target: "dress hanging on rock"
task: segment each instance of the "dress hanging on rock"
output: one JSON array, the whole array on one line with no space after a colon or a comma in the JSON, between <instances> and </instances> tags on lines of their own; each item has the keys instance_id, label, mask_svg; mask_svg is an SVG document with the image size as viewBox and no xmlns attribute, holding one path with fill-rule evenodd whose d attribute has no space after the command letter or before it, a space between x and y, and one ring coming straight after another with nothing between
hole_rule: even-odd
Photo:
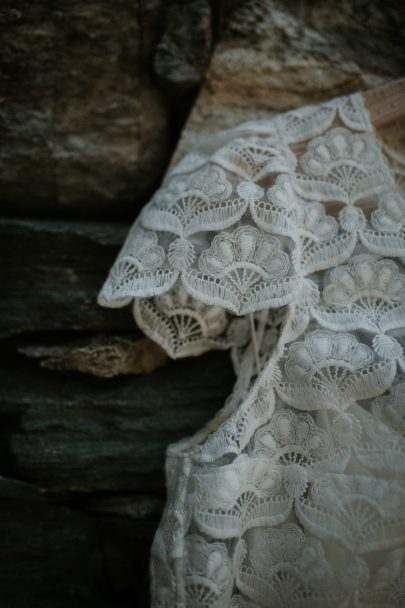
<instances>
[{"instance_id":1,"label":"dress hanging on rock","mask_svg":"<svg viewBox=\"0 0 405 608\"><path fill-rule=\"evenodd\" d=\"M272 119L250 122L216 135L176 165L131 230L99 297L101 305L122 306L133 301L136 323L174 358L199 354L210 349L230 349L237 377L234 391L216 417L195 436L170 446L167 453L167 504L151 550L152 604L153 608L373 608L405 607L405 448L403 438L405 422L405 268L405 202L401 188L405 170L398 148L399 137L394 128L376 133L360 93L290 112Z\"/></svg>"}]
</instances>

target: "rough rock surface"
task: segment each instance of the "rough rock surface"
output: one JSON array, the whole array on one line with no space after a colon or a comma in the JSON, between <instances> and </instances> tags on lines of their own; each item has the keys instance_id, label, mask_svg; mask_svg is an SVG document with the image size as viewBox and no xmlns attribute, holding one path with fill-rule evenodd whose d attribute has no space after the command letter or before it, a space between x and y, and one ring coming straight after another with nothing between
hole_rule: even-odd
<instances>
[{"instance_id":1,"label":"rough rock surface","mask_svg":"<svg viewBox=\"0 0 405 608\"><path fill-rule=\"evenodd\" d=\"M179 0L167 6L166 21L164 32L157 46L154 59L155 72L170 89L182 90L187 91L199 86L210 58L211 41L211 11L207 0Z\"/></svg>"},{"instance_id":2,"label":"rough rock surface","mask_svg":"<svg viewBox=\"0 0 405 608\"><path fill-rule=\"evenodd\" d=\"M322 0L221 0L218 40L204 83L182 136L174 158L175 161L213 131L232 127L241 122L258 118L267 118L278 112L379 85L405 75L405 18L403 6L392 0L365 2L360 1L335 3Z\"/></svg>"},{"instance_id":3,"label":"rough rock surface","mask_svg":"<svg viewBox=\"0 0 405 608\"><path fill-rule=\"evenodd\" d=\"M149 548L164 502L164 455L167 444L191 434L205 424L222 405L232 386L233 375L227 353L217 353L197 359L171 364L149 375L123 376L112 379L95 378L71 372L57 372L38 368L37 362L15 355L9 341L2 353L3 364L0 373L0 585L0 604L2 608L93 608L142 608L148 606L148 578Z\"/></svg>"},{"instance_id":4,"label":"rough rock surface","mask_svg":"<svg viewBox=\"0 0 405 608\"><path fill-rule=\"evenodd\" d=\"M88 2L13 2L6 0L0 6L0 98L1 151L0 156L0 178L3 213L17 214L88 217L118 216L128 211L132 216L159 181L170 153L168 103L153 80L152 59L156 43L160 35L163 2L158 0L148 2L120 0L114 3L103 0Z\"/></svg>"},{"instance_id":5,"label":"rough rock surface","mask_svg":"<svg viewBox=\"0 0 405 608\"><path fill-rule=\"evenodd\" d=\"M222 405L232 386L233 376L228 353L220 352L200 358L169 364L151 375L125 376L108 380L71 373L41 370L36 363L22 358L10 359L0 372L0 417L10 422L2 427L2 466L8 463L16 477L53 491L90 492L157 492L162 494L164 489L163 466L165 448L168 443L189 435L206 423Z\"/></svg>"},{"instance_id":6,"label":"rough rock surface","mask_svg":"<svg viewBox=\"0 0 405 608\"><path fill-rule=\"evenodd\" d=\"M0 219L0 257L2 261L0 272L0 331L3 335L37 331L120 331L134 328L129 308L124 310L107 310L96 305L97 294L124 238L128 228L124 223L88 223L72 221L60 221Z\"/></svg>"},{"instance_id":7,"label":"rough rock surface","mask_svg":"<svg viewBox=\"0 0 405 608\"><path fill-rule=\"evenodd\" d=\"M147 558L152 534L156 524L156 515L162 504L162 498L149 497L147 506L144 497L140 497L138 510L135 498L120 497L120 510L115 509L101 496L98 500L98 507L95 512L91 501L78 494L73 498L46 492L31 484L0 477L0 532L2 540L0 544L0 595L2 608L104 608L117 607L128 608L148 606L147 575ZM134 572L139 573L139 580L134 578Z\"/></svg>"}]
</instances>

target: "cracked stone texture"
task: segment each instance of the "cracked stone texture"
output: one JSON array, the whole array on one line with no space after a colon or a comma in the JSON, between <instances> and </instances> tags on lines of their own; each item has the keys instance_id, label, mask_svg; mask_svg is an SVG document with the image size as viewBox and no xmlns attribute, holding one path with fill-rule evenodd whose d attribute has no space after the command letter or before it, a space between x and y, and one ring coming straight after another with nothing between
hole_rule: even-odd
<instances>
[{"instance_id":1,"label":"cracked stone texture","mask_svg":"<svg viewBox=\"0 0 405 608\"><path fill-rule=\"evenodd\" d=\"M161 38L156 64L174 81L173 95L181 99L181 87L199 84L208 58L211 32L209 7L202 1L181 11L181 25L178 12L174 12L165 25L166 3L162 0L134 1L122 0L112 3L106 0L32 3L27 0L17 3L5 0L0 7L0 112L1 141L0 160L1 209L3 214L64 217L133 217L158 185L168 161L174 144L169 95L159 87L153 65L156 47Z\"/></svg>"},{"instance_id":2,"label":"cracked stone texture","mask_svg":"<svg viewBox=\"0 0 405 608\"><path fill-rule=\"evenodd\" d=\"M379 85L405 75L405 15L403 7L395 1L361 1L332 3L321 0L222 0L221 5L217 42L204 83L181 138L173 160L178 161L182 155L206 140L213 131L232 127L241 122L258 118L268 118L279 112Z\"/></svg>"}]
</instances>

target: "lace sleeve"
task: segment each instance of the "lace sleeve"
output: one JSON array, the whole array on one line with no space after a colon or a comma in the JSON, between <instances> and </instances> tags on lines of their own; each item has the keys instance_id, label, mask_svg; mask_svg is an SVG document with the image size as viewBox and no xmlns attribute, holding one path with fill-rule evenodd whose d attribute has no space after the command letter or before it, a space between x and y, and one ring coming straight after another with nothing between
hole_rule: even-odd
<instances>
[{"instance_id":1,"label":"lace sleeve","mask_svg":"<svg viewBox=\"0 0 405 608\"><path fill-rule=\"evenodd\" d=\"M212 348L226 349L233 345L229 324L233 316L245 316L256 311L284 306L304 292L303 264L317 271L327 256L337 259L351 246L351 232L339 236L336 220L326 216L323 206L315 200L304 208L300 196L307 196L312 183L297 173L297 157L291 147L316 136L337 122L360 131L369 130L369 122L356 95L340 103L336 100L323 105L285 114L272 120L247 123L213 137L216 149L189 153L169 174L162 187L143 210L132 228L99 296L99 304L112 307L122 306L134 300L134 313L137 324L173 357L196 355ZM303 158L311 172L314 162L312 158ZM306 235L304 250L301 243L303 227Z\"/></svg>"},{"instance_id":2,"label":"lace sleeve","mask_svg":"<svg viewBox=\"0 0 405 608\"><path fill-rule=\"evenodd\" d=\"M208 348L236 346L231 353L238 382L225 405L202 430L168 448L166 461L168 500L151 552L152 607L163 608L343 607L399 607L404 597L405 486L404 410L405 364L405 201L402 191L405 164L395 139L403 136L392 127L385 140L374 130L359 94L281 115L271 120L248 123L206 139L205 148L189 155L173 170L133 227L100 295L100 302L118 306L134 300L136 322L175 357L199 353ZM250 324L251 332L239 351L236 342Z\"/></svg>"}]
</instances>

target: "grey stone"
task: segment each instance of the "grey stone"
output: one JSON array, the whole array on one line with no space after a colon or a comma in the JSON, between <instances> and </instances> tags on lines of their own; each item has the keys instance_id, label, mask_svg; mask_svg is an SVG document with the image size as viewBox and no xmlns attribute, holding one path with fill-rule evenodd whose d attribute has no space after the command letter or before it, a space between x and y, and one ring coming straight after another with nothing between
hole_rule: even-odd
<instances>
[{"instance_id":1,"label":"grey stone","mask_svg":"<svg viewBox=\"0 0 405 608\"><path fill-rule=\"evenodd\" d=\"M4 336L29 331L52 331L56 330L71 331L111 331L134 330L134 323L129 307L122 310L107 310L97 305L96 298L128 229L124 223L94 223L58 221L0 219L0 255L2 262L0 269L0 331Z\"/></svg>"},{"instance_id":2,"label":"grey stone","mask_svg":"<svg viewBox=\"0 0 405 608\"><path fill-rule=\"evenodd\" d=\"M8 463L11 475L50 490L76 492L162 492L164 486L163 469L165 450L168 444L190 435L207 423L222 406L232 387L234 376L231 368L229 352L214 352L195 359L173 362L149 375L131 376L109 379L90 377L70 372L55 372L39 368L36 363L26 360L17 365L10 356L0 371L0 417L3 421L1 459L3 463Z\"/></svg>"},{"instance_id":3,"label":"grey stone","mask_svg":"<svg viewBox=\"0 0 405 608\"><path fill-rule=\"evenodd\" d=\"M163 34L157 46L154 59L154 68L161 80L173 90L181 93L200 85L209 60L212 43L212 30L210 6L207 0L178 0L166 7L166 22Z\"/></svg>"}]
</instances>

